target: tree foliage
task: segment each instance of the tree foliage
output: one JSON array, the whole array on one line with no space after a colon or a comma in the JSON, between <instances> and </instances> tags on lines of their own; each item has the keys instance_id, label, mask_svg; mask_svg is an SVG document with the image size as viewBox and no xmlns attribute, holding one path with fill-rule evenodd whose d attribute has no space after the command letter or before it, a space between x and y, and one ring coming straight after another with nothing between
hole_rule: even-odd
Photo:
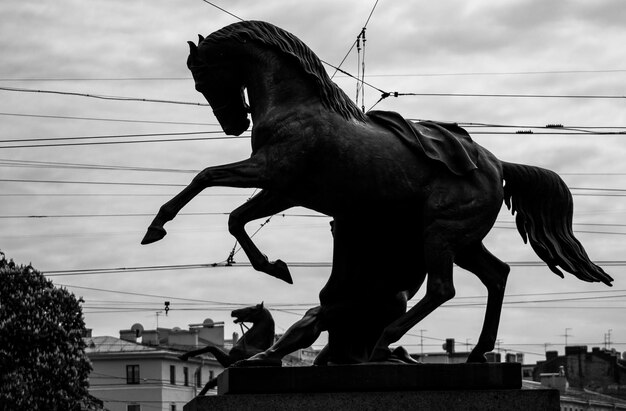
<instances>
[{"instance_id":1,"label":"tree foliage","mask_svg":"<svg viewBox=\"0 0 626 411\"><path fill-rule=\"evenodd\" d=\"M0 410L72 410L96 407L88 393L88 377L92 367L85 353L85 344L82 338L85 328L81 307L76 297L65 289L55 287L52 282L30 266L15 265L12 261L8 262L0 250Z\"/></svg>"}]
</instances>

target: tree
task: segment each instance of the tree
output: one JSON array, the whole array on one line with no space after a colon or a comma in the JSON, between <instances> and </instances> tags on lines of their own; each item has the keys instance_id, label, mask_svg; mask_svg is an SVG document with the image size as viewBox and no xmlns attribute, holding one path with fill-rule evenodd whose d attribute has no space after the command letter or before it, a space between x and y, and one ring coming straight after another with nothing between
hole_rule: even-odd
<instances>
[{"instance_id":1,"label":"tree","mask_svg":"<svg viewBox=\"0 0 626 411\"><path fill-rule=\"evenodd\" d=\"M65 289L55 287L52 282L30 266L17 265L5 258L0 250L0 410L75 410L99 408L88 393L88 377L92 367L85 353L85 344L82 338L85 331L85 325L80 304L76 297Z\"/></svg>"}]
</instances>

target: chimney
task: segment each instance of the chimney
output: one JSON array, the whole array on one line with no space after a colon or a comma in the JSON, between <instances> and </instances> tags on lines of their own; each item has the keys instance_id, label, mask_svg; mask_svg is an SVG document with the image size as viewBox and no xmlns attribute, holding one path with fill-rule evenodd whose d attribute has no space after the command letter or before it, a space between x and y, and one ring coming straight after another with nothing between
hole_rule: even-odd
<instances>
[{"instance_id":1,"label":"chimney","mask_svg":"<svg viewBox=\"0 0 626 411\"><path fill-rule=\"evenodd\" d=\"M557 389L562 393L566 391L569 387L569 384L565 375L565 371L563 366L559 366L559 373L544 373L540 374L540 379L541 385L547 387Z\"/></svg>"},{"instance_id":2,"label":"chimney","mask_svg":"<svg viewBox=\"0 0 626 411\"><path fill-rule=\"evenodd\" d=\"M454 354L455 352L455 339L453 338L447 338L445 343L442 348L445 350L448 355Z\"/></svg>"},{"instance_id":3,"label":"chimney","mask_svg":"<svg viewBox=\"0 0 626 411\"><path fill-rule=\"evenodd\" d=\"M147 345L159 346L159 335L157 330L144 330L142 336L142 344Z\"/></svg>"},{"instance_id":4,"label":"chimney","mask_svg":"<svg viewBox=\"0 0 626 411\"><path fill-rule=\"evenodd\" d=\"M127 341L135 343L137 342L137 338L135 330L121 330L119 331L120 335L120 339L126 341Z\"/></svg>"},{"instance_id":5,"label":"chimney","mask_svg":"<svg viewBox=\"0 0 626 411\"><path fill-rule=\"evenodd\" d=\"M587 353L587 349L588 347L584 345L580 346L569 346L565 347L565 354L566 356L573 355L585 354Z\"/></svg>"},{"instance_id":6,"label":"chimney","mask_svg":"<svg viewBox=\"0 0 626 411\"><path fill-rule=\"evenodd\" d=\"M558 351L546 351L545 356L546 354L546 361L550 361L554 360L558 358Z\"/></svg>"}]
</instances>

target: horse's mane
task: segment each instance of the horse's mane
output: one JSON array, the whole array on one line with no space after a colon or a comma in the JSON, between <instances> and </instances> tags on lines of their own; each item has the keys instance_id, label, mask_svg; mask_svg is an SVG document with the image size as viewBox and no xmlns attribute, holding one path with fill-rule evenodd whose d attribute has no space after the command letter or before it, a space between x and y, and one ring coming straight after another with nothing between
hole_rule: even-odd
<instances>
[{"instance_id":1,"label":"horse's mane","mask_svg":"<svg viewBox=\"0 0 626 411\"><path fill-rule=\"evenodd\" d=\"M311 76L318 88L322 102L325 107L338 113L347 119L354 118L365 122L365 116L359 109L335 83L329 77L320 60L308 46L295 36L284 30L269 23L258 21L242 21L227 26L213 33L204 40L204 42L218 42L224 40L234 39L243 43L247 41L257 42L279 51L295 59L306 73Z\"/></svg>"}]
</instances>

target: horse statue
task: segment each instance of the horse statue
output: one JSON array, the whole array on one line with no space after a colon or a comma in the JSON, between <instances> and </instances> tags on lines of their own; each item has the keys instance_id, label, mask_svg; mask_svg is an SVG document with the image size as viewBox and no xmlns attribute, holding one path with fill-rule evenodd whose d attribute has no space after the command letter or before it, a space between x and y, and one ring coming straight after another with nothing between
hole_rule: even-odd
<instances>
[{"instance_id":1,"label":"horse statue","mask_svg":"<svg viewBox=\"0 0 626 411\"><path fill-rule=\"evenodd\" d=\"M197 175L187 187L160 208L142 241L144 245L160 240L166 235L164 224L173 219L185 205L206 188L216 186L262 189L257 195L231 213L228 224L230 233L237 239L255 269L292 284L292 279L286 264L280 260L272 262L257 248L245 230L245 223L280 212L293 206L302 206L339 219L386 219L390 216L412 216L418 219L414 233L423 269L427 274L425 297L385 328L372 351L370 361L381 361L391 356L389 346L442 304L454 297L453 263L477 275L487 289L488 297L484 323L479 339L467 361L486 362L484 354L494 348L509 267L486 249L482 241L493 226L503 201L516 216L517 230L554 273L563 277L562 269L584 281L611 284L612 278L591 261L572 229L573 201L568 188L556 173L538 167L504 162L473 141L467 132L456 125L432 122L410 123L396 113L376 111L365 114L331 81L319 59L306 45L292 34L266 22L244 21L227 26L200 40L198 46L191 42L187 64L193 76L196 89L206 97L225 134L237 136L247 130L252 118L251 157L243 161L206 168ZM399 273L380 273L389 287L401 291L415 288L423 277L421 271L413 276L404 270Z\"/></svg>"},{"instance_id":2,"label":"horse statue","mask_svg":"<svg viewBox=\"0 0 626 411\"><path fill-rule=\"evenodd\" d=\"M244 323L252 323L252 325L233 346L227 353L217 346L211 345L195 350L190 351L178 357L185 362L190 358L206 353L211 353L222 366L226 368L239 361L244 360L254 355L266 350L273 344L275 335L275 324L272 316L268 309L266 309L263 303L231 311L231 317L234 317L234 323L242 324L242 329ZM207 383L198 395L204 395L208 390L217 386L217 376L207 382Z\"/></svg>"}]
</instances>

